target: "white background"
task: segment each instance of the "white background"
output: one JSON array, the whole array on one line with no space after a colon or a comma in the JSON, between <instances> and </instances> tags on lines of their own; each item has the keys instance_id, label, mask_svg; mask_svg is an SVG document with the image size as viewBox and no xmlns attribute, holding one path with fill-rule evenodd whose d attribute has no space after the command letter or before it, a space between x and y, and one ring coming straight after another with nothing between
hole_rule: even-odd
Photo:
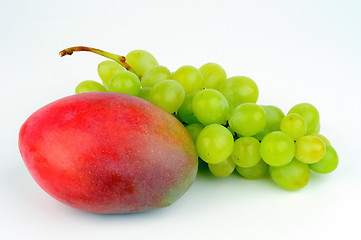
<instances>
[{"instance_id":1,"label":"white background","mask_svg":"<svg viewBox=\"0 0 361 240\"><path fill-rule=\"evenodd\" d=\"M318 1L199 1L195 0L167 1L154 0L150 1L40 1L0 0L0 80L0 102L1 106L0 129L1 162L0 169L0 239L232 239L357 239L360 235L359 231L361 208L360 110L361 50L361 1L332 0ZM327 175L312 174L309 184L302 190L295 192L285 191L269 180L244 180L236 174L224 179L215 178L205 174L199 175L193 185L186 194L170 207L143 213L116 215L99 215L82 212L63 205L50 197L34 182L23 163L17 147L18 133L21 125L31 113L50 102L73 93L76 85L83 80L99 80L96 65L105 58L87 53L79 53L62 58L57 55L60 50L76 45L85 45L99 48L123 55L134 49L145 49L152 53L162 65L169 67L173 71L184 64L198 67L207 62L217 62L223 66L229 76L242 75L254 78L260 90L259 103L279 106L285 113L294 105L301 102L310 102L318 108L321 118L321 133L327 136L339 154L340 161L337 171Z\"/></svg>"}]
</instances>

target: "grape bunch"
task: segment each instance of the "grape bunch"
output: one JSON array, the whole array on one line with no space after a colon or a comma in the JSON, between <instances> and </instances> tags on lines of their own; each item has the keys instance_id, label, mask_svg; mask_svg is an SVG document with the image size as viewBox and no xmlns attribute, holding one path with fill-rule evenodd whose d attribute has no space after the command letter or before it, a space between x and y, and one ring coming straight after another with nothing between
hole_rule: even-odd
<instances>
[{"instance_id":1,"label":"grape bunch","mask_svg":"<svg viewBox=\"0 0 361 240\"><path fill-rule=\"evenodd\" d=\"M206 164L213 175L219 177L226 177L236 170L242 176L247 179L257 179L269 176L281 187L288 190L297 190L306 186L310 178L310 170L322 174L329 173L335 170L338 164L338 155L327 138L319 133L320 129L319 112L314 106L308 103L300 103L291 108L286 115L277 106L256 104L259 93L256 83L250 78L242 76L227 77L225 70L219 65L215 63L206 63L198 69L192 66L183 66L173 72L164 66L159 65L157 61L149 52L142 50L133 50L124 57L93 48L83 47L72 47L59 52L61 56L70 55L75 51L89 51L111 59L101 62L98 67L98 72L102 83L90 80L81 82L76 88L75 92L80 93L98 91L109 91L132 95L142 98L162 108L182 122L195 143L201 166Z\"/></svg>"}]
</instances>

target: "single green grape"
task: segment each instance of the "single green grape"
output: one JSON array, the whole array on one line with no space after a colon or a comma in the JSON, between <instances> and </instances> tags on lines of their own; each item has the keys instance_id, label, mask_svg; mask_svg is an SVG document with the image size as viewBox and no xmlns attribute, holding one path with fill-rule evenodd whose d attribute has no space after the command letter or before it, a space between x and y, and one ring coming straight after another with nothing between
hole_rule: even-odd
<instances>
[{"instance_id":1,"label":"single green grape","mask_svg":"<svg viewBox=\"0 0 361 240\"><path fill-rule=\"evenodd\" d=\"M118 63L114 61L110 60L108 60L101 62L98 66L98 74L102 81L105 88L108 88L109 83L112 77L117 73L121 71L125 71L125 69Z\"/></svg>"},{"instance_id":2,"label":"single green grape","mask_svg":"<svg viewBox=\"0 0 361 240\"><path fill-rule=\"evenodd\" d=\"M184 101L180 108L179 107L178 113L180 117L185 123L190 124L196 123L200 123L198 119L196 117L193 111L192 104L192 103L194 96L200 91L192 91L194 92L186 93Z\"/></svg>"},{"instance_id":3,"label":"single green grape","mask_svg":"<svg viewBox=\"0 0 361 240\"><path fill-rule=\"evenodd\" d=\"M305 119L307 127L307 130L306 135L309 135L313 133L317 127L317 126L319 122L319 113L316 108L312 105L308 103L300 103L291 108L288 114L291 113L296 113L300 115Z\"/></svg>"},{"instance_id":4,"label":"single green grape","mask_svg":"<svg viewBox=\"0 0 361 240\"><path fill-rule=\"evenodd\" d=\"M280 127L282 132L284 132L288 134L295 140L305 135L307 131L307 127L305 119L300 115L296 113L290 113L282 119Z\"/></svg>"},{"instance_id":5,"label":"single green grape","mask_svg":"<svg viewBox=\"0 0 361 240\"><path fill-rule=\"evenodd\" d=\"M75 90L75 92L76 94L88 92L94 92L103 91L107 91L105 87L101 84L95 81L91 80L87 80L78 84Z\"/></svg>"},{"instance_id":6,"label":"single green grape","mask_svg":"<svg viewBox=\"0 0 361 240\"><path fill-rule=\"evenodd\" d=\"M309 164L315 163L321 160L324 155L326 151L326 146L322 139L316 136L309 135L300 138L296 141L295 145L296 145L295 157L300 161L304 163Z\"/></svg>"},{"instance_id":7,"label":"single green grape","mask_svg":"<svg viewBox=\"0 0 361 240\"><path fill-rule=\"evenodd\" d=\"M202 124L207 125L215 123L222 124L226 122L228 114L229 108L227 100L219 91L212 89L206 89L198 92L194 97L192 101L192 108L193 112L196 117Z\"/></svg>"},{"instance_id":8,"label":"single green grape","mask_svg":"<svg viewBox=\"0 0 361 240\"><path fill-rule=\"evenodd\" d=\"M235 163L229 158L219 163L214 164L208 163L208 167L212 174L217 177L226 177L233 173L233 172L235 168Z\"/></svg>"},{"instance_id":9,"label":"single green grape","mask_svg":"<svg viewBox=\"0 0 361 240\"><path fill-rule=\"evenodd\" d=\"M178 82L183 86L186 93L189 93L194 91L201 90L203 87L203 81L204 83L203 77L200 71L196 68L192 66L182 66L173 73L172 79L173 79Z\"/></svg>"},{"instance_id":10,"label":"single green grape","mask_svg":"<svg viewBox=\"0 0 361 240\"><path fill-rule=\"evenodd\" d=\"M326 144L331 144L329 140L323 135L319 133L314 133L316 134L311 134L318 137L322 139L322 141Z\"/></svg>"},{"instance_id":11,"label":"single green grape","mask_svg":"<svg viewBox=\"0 0 361 240\"><path fill-rule=\"evenodd\" d=\"M269 167L270 174L272 179L281 187L287 190L298 190L306 186L310 178L310 169L308 165L304 163L300 162L295 159L294 158L291 162L286 165L278 167L272 166Z\"/></svg>"},{"instance_id":12,"label":"single green grape","mask_svg":"<svg viewBox=\"0 0 361 240\"><path fill-rule=\"evenodd\" d=\"M171 78L171 74L167 67L161 66L156 66L152 68L145 72L141 80L141 86L144 87L152 87L159 82L163 81L164 80L170 80Z\"/></svg>"},{"instance_id":13,"label":"single green grape","mask_svg":"<svg viewBox=\"0 0 361 240\"><path fill-rule=\"evenodd\" d=\"M294 158L295 154L295 145L293 139L287 134L279 131L275 131L266 135L263 139L260 145L260 154L263 160L268 164L272 166L280 166L288 164Z\"/></svg>"},{"instance_id":14,"label":"single green grape","mask_svg":"<svg viewBox=\"0 0 361 240\"><path fill-rule=\"evenodd\" d=\"M198 137L196 141L196 147L198 154L201 158L203 160L208 163L215 164L224 161L229 158L232 153L234 145L234 141L233 137L231 133L228 129L221 125L217 124L212 124L203 128Z\"/></svg>"},{"instance_id":15,"label":"single green grape","mask_svg":"<svg viewBox=\"0 0 361 240\"><path fill-rule=\"evenodd\" d=\"M259 93L258 88L255 82L251 79L247 77L243 77L237 76L236 77L232 77L225 80L219 87L219 91L225 96L228 101L231 108L232 109L236 108L239 105L245 103L256 103L258 98Z\"/></svg>"},{"instance_id":16,"label":"single green grape","mask_svg":"<svg viewBox=\"0 0 361 240\"><path fill-rule=\"evenodd\" d=\"M275 106L271 105L261 105L261 107L265 110L267 118L266 129L267 127L270 132L275 131L280 131L280 125L281 121L285 116L282 110Z\"/></svg>"},{"instance_id":17,"label":"single green grape","mask_svg":"<svg viewBox=\"0 0 361 240\"><path fill-rule=\"evenodd\" d=\"M238 134L242 136L251 136L256 134L260 132L265 128L267 120L265 110L260 106L254 103L244 103L235 108L232 112L228 121L231 128Z\"/></svg>"},{"instance_id":18,"label":"single green grape","mask_svg":"<svg viewBox=\"0 0 361 240\"><path fill-rule=\"evenodd\" d=\"M131 72L127 71L120 71L113 76L109 83L108 87L109 91L132 95L134 96L138 96L140 92L140 81L137 75Z\"/></svg>"},{"instance_id":19,"label":"single green grape","mask_svg":"<svg viewBox=\"0 0 361 240\"><path fill-rule=\"evenodd\" d=\"M138 96L138 97L143 99L149 101L149 98L151 87L142 87L140 90L140 92Z\"/></svg>"},{"instance_id":20,"label":"single green grape","mask_svg":"<svg viewBox=\"0 0 361 240\"><path fill-rule=\"evenodd\" d=\"M235 164L241 167L247 168L255 166L261 159L261 157L259 151L260 143L256 138L252 137L242 137L238 139L237 139L234 144L234 149L232 153L231 157Z\"/></svg>"},{"instance_id":21,"label":"single green grape","mask_svg":"<svg viewBox=\"0 0 361 240\"><path fill-rule=\"evenodd\" d=\"M182 85L177 82L173 80L165 80L156 84L150 91L149 97L149 101L165 110L169 113L173 113L178 111L179 107L181 106L183 102L185 97L185 93L183 88Z\"/></svg>"},{"instance_id":22,"label":"single green grape","mask_svg":"<svg viewBox=\"0 0 361 240\"><path fill-rule=\"evenodd\" d=\"M314 172L322 174L329 173L333 171L337 168L338 164L338 157L337 153L333 147L330 144L326 144L326 150L325 154L320 161L317 162L309 165L309 166Z\"/></svg>"},{"instance_id":23,"label":"single green grape","mask_svg":"<svg viewBox=\"0 0 361 240\"><path fill-rule=\"evenodd\" d=\"M135 73L140 77L144 75L146 71L150 69L159 65L157 61L152 54L144 50L133 50L126 55L126 63L130 65Z\"/></svg>"},{"instance_id":24,"label":"single green grape","mask_svg":"<svg viewBox=\"0 0 361 240\"><path fill-rule=\"evenodd\" d=\"M267 164L261 159L255 166L246 168L236 165L236 169L238 173L242 176L247 179L258 179L263 177L267 175L268 174L269 166L268 164Z\"/></svg>"},{"instance_id":25,"label":"single green grape","mask_svg":"<svg viewBox=\"0 0 361 240\"><path fill-rule=\"evenodd\" d=\"M222 83L226 80L227 76L225 71L219 64L215 63L206 63L199 68L200 72L201 72L204 79L204 83L203 88L210 89L214 89L218 90L219 87L221 83Z\"/></svg>"},{"instance_id":26,"label":"single green grape","mask_svg":"<svg viewBox=\"0 0 361 240\"><path fill-rule=\"evenodd\" d=\"M196 142L196 141L200 132L201 132L204 127L204 125L195 123L196 124L190 124L185 127L194 142L195 144Z\"/></svg>"}]
</instances>

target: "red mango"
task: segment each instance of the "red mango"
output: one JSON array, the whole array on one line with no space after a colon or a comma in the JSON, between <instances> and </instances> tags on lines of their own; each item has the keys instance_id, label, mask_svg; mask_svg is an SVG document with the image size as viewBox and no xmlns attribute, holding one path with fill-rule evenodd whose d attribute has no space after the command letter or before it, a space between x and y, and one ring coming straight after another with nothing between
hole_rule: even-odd
<instances>
[{"instance_id":1,"label":"red mango","mask_svg":"<svg viewBox=\"0 0 361 240\"><path fill-rule=\"evenodd\" d=\"M39 186L54 198L67 205L85 211L97 213L122 213L143 211L167 206L171 204L184 194L194 181L197 171L197 155L193 141L184 127L177 119L160 108L142 99L132 96L123 94L106 92L95 92L73 95L57 100L43 107L31 115L22 126L19 135L19 148L24 162L30 173Z\"/></svg>"}]
</instances>

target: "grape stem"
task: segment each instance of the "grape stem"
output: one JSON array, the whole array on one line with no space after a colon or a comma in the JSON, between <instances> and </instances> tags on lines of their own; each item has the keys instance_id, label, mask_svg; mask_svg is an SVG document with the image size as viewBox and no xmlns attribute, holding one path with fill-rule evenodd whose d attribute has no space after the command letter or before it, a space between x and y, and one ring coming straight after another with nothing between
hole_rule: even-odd
<instances>
[{"instance_id":1,"label":"grape stem","mask_svg":"<svg viewBox=\"0 0 361 240\"><path fill-rule=\"evenodd\" d=\"M123 56L118 55L114 54L101 50L94 48L82 46L77 46L69 48L63 50L59 52L59 55L62 57L66 55L72 55L74 51L75 52L86 51L92 52L99 55L103 56L112 60L113 60L121 65L126 69L129 71L134 72L132 68L129 64L126 63L126 58Z\"/></svg>"}]
</instances>

